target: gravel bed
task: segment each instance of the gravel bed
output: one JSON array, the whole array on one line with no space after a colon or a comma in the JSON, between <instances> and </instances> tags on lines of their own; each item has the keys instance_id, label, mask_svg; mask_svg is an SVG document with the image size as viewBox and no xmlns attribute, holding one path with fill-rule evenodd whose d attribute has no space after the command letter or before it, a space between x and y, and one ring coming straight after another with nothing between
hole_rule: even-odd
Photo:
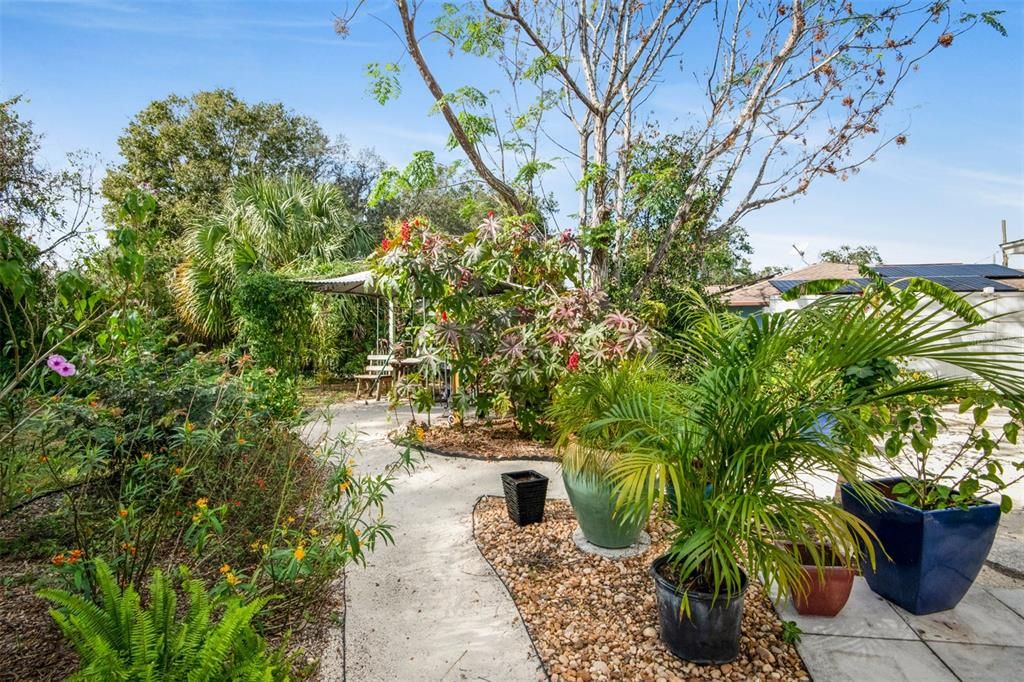
<instances>
[{"instance_id":1,"label":"gravel bed","mask_svg":"<svg viewBox=\"0 0 1024 682\"><path fill-rule=\"evenodd\" d=\"M652 548L636 558L614 561L581 552L570 539L577 522L567 500L547 500L544 522L520 528L508 518L503 497L481 497L474 509L474 536L482 553L511 592L552 681L583 682L606 680L651 680L661 682L707 679L726 680L810 680L796 649L781 640L781 622L759 584L752 580L745 599L740 655L732 664L700 666L675 658L660 641L652 580L647 572L650 564L665 548L666 523L652 519L647 528L652 538Z\"/></svg>"}]
</instances>

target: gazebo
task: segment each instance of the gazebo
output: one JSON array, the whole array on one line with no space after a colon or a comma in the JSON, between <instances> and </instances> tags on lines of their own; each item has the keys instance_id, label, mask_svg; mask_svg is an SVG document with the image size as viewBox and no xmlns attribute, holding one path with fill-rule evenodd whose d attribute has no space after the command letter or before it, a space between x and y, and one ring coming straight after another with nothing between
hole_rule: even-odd
<instances>
[{"instance_id":1,"label":"gazebo","mask_svg":"<svg viewBox=\"0 0 1024 682\"><path fill-rule=\"evenodd\" d=\"M315 291L332 294L369 297L378 299L383 298L383 294L375 287L373 280L373 273L367 270L340 276L322 279L310 278L302 278L294 280L305 285ZM393 301L388 298L388 348L389 352L394 349L396 331L395 322L395 313Z\"/></svg>"}]
</instances>

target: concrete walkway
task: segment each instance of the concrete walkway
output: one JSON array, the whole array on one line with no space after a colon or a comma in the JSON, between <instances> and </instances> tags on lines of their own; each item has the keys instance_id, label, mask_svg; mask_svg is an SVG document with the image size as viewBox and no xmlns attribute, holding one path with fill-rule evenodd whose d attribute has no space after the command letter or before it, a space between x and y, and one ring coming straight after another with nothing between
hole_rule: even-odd
<instances>
[{"instance_id":1,"label":"concrete walkway","mask_svg":"<svg viewBox=\"0 0 1024 682\"><path fill-rule=\"evenodd\" d=\"M553 463L520 461L489 462L429 455L411 476L401 476L385 506L386 519L394 525L395 545L380 547L368 557L368 567L350 566L345 578L346 622L322 653L321 680L364 682L403 680L476 680L514 682L546 679L512 599L475 546L472 530L472 508L480 494L502 495L500 473L520 469L535 469L550 477L548 498L566 497L557 468ZM1024 667L1024 590L1001 587L1000 578L1017 587L1020 581L994 574L996 582L980 580L955 610L929 616L913 616L872 593L862 578L857 578L849 604L836 618L801 617L786 603L778 605L782 619L795 620L804 633L799 650L812 677L820 682L879 680L891 681L998 680L1018 679ZM394 426L383 403L354 402L333 406L307 429L310 437L333 436L355 428L359 430L357 464L360 473L379 471L396 457L396 449L385 437ZM1020 515L1009 519L992 556L1019 567Z\"/></svg>"},{"instance_id":2,"label":"concrete walkway","mask_svg":"<svg viewBox=\"0 0 1024 682\"><path fill-rule=\"evenodd\" d=\"M472 531L472 507L481 494L501 495L501 472L535 468L550 477L548 498L566 497L554 463L514 461L490 462L428 455L411 476L401 476L385 506L385 517L394 527L395 545L378 547L369 557L366 568L351 566L347 571L345 585L346 607L343 662L327 663L320 672L323 680L340 680L342 666L345 678L353 682L408 680L450 680L533 681L545 679L542 668L512 599L476 547ZM329 421L315 424L311 435L336 434L356 426L361 432L358 442L362 454L356 456L358 472L378 471L395 458L396 449L385 437L396 425L389 423L382 403L333 405Z\"/></svg>"},{"instance_id":3,"label":"concrete walkway","mask_svg":"<svg viewBox=\"0 0 1024 682\"><path fill-rule=\"evenodd\" d=\"M804 633L797 647L813 679L830 682L885 680L889 682L947 681L982 682L1019 679L1024 668L1024 590L975 585L955 609L926 616L916 616L890 603L870 590L863 578L857 576L850 600L840 614L833 618L799 616L788 602L779 607L780 616L786 620L795 620Z\"/></svg>"}]
</instances>

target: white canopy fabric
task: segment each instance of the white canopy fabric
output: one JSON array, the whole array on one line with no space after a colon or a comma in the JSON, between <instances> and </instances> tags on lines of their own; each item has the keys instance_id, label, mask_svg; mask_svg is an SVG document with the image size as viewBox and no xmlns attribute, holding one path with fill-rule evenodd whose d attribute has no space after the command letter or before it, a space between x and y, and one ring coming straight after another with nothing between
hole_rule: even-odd
<instances>
[{"instance_id":1,"label":"white canopy fabric","mask_svg":"<svg viewBox=\"0 0 1024 682\"><path fill-rule=\"evenodd\" d=\"M372 271L361 271L337 277L322 279L299 279L293 280L309 287L314 290L323 293L381 298L383 294L374 286ZM388 340L390 348L394 348L395 340L395 313L393 300L388 299Z\"/></svg>"},{"instance_id":2,"label":"white canopy fabric","mask_svg":"<svg viewBox=\"0 0 1024 682\"><path fill-rule=\"evenodd\" d=\"M304 284L317 291L328 293L378 297L382 296L381 292L374 287L372 271L362 271L341 276L323 279L296 279L295 281Z\"/></svg>"}]
</instances>

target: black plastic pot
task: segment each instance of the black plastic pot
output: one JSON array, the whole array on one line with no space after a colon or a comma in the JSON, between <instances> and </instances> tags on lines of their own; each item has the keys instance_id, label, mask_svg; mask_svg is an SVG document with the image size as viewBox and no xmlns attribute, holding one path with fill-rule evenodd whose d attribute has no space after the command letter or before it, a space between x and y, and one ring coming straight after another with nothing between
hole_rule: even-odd
<instances>
[{"instance_id":1,"label":"black plastic pot","mask_svg":"<svg viewBox=\"0 0 1024 682\"><path fill-rule=\"evenodd\" d=\"M688 600L689 614L682 610L682 595L677 585L665 579L657 570L668 562L668 556L661 556L653 562L650 571L655 583L656 596L661 638L672 654L682 659L703 665L728 663L739 655L741 625L744 595L748 585L747 575L742 574L742 586L737 594L729 595L719 594L716 599L712 594L690 590L685 590Z\"/></svg>"},{"instance_id":2,"label":"black plastic pot","mask_svg":"<svg viewBox=\"0 0 1024 682\"><path fill-rule=\"evenodd\" d=\"M888 557L876 546L876 565L873 570L867 560L862 562L862 573L872 590L913 614L922 615L954 608L972 585L992 546L1000 518L999 505L986 503L965 509L921 510L893 500L885 500L881 508L870 507L858 498L849 484L843 484L841 491L843 508L860 518L875 532ZM903 480L899 478L887 478L871 482L880 487L887 488Z\"/></svg>"},{"instance_id":3,"label":"black plastic pot","mask_svg":"<svg viewBox=\"0 0 1024 682\"><path fill-rule=\"evenodd\" d=\"M538 472L531 470L502 473L502 480L508 514L512 520L521 526L542 521L548 482L548 478Z\"/></svg>"}]
</instances>

